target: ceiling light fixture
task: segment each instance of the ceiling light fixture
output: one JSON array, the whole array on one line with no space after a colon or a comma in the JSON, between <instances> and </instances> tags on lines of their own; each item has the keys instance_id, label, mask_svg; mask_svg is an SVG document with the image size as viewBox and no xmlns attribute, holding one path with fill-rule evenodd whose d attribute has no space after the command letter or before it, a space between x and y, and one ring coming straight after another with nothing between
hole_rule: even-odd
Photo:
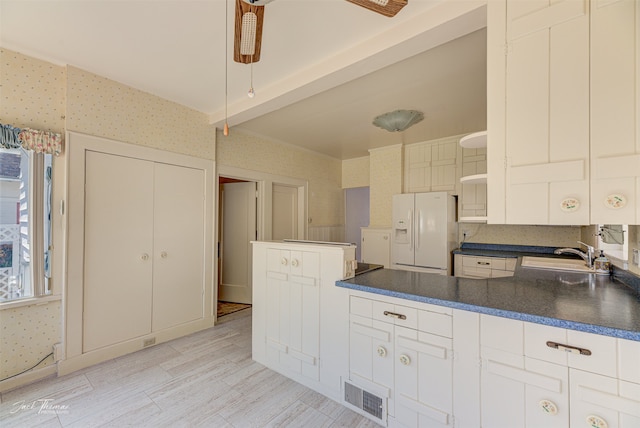
<instances>
[{"instance_id":1,"label":"ceiling light fixture","mask_svg":"<svg viewBox=\"0 0 640 428\"><path fill-rule=\"evenodd\" d=\"M363 7L381 14L388 17L392 17L396 15L408 2L408 0L346 0Z\"/></svg>"},{"instance_id":2,"label":"ceiling light fixture","mask_svg":"<svg viewBox=\"0 0 640 428\"><path fill-rule=\"evenodd\" d=\"M375 117L372 122L374 125L391 132L400 132L421 121L424 119L424 114L421 112L413 110L398 110Z\"/></svg>"}]
</instances>

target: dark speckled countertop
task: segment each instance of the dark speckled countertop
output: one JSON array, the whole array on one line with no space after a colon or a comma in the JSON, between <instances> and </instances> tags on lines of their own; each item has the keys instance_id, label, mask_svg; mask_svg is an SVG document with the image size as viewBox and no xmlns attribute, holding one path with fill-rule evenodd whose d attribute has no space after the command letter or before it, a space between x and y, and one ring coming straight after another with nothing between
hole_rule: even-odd
<instances>
[{"instance_id":1,"label":"dark speckled countertop","mask_svg":"<svg viewBox=\"0 0 640 428\"><path fill-rule=\"evenodd\" d=\"M503 317L593 333L640 341L640 296L635 289L610 276L523 268L519 258L514 277L487 279L471 279L389 269L379 269L348 280L338 281L335 285L345 288Z\"/></svg>"}]
</instances>

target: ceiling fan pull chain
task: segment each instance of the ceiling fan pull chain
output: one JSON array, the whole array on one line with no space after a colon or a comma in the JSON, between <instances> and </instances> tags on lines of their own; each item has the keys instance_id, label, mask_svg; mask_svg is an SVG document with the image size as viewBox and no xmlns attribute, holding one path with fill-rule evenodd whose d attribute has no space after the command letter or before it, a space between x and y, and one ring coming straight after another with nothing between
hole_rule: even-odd
<instances>
[{"instance_id":1,"label":"ceiling fan pull chain","mask_svg":"<svg viewBox=\"0 0 640 428\"><path fill-rule=\"evenodd\" d=\"M251 57L250 70L250 87L248 91L248 97L250 98L254 98L255 94L255 92L253 86L253 53Z\"/></svg>"}]
</instances>

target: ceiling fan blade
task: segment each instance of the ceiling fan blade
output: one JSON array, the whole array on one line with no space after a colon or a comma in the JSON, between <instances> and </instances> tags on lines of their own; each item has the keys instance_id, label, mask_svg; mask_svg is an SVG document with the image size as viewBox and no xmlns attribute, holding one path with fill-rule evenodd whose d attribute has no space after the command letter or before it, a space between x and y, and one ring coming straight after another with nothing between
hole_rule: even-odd
<instances>
[{"instance_id":1,"label":"ceiling fan blade","mask_svg":"<svg viewBox=\"0 0 640 428\"><path fill-rule=\"evenodd\" d=\"M381 14L388 17L392 17L396 15L402 8L408 4L408 0L346 0L348 1Z\"/></svg>"},{"instance_id":2,"label":"ceiling fan blade","mask_svg":"<svg viewBox=\"0 0 640 428\"><path fill-rule=\"evenodd\" d=\"M264 6L256 6L248 3L243 0L236 0L235 17L234 50L234 61L246 64L257 62L260 60L260 55L264 14Z\"/></svg>"}]
</instances>

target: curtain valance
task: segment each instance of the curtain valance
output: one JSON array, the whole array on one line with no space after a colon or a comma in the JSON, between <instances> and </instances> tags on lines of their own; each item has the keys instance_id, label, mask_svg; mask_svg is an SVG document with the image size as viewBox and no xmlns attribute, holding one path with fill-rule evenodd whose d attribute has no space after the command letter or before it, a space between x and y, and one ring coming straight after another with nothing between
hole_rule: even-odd
<instances>
[{"instance_id":1,"label":"curtain valance","mask_svg":"<svg viewBox=\"0 0 640 428\"><path fill-rule=\"evenodd\" d=\"M61 134L48 131L41 131L28 128L21 129L8 125L0 124L0 147L11 149L22 147L27 150L49 154L58 155L62 152L62 138Z\"/></svg>"}]
</instances>

